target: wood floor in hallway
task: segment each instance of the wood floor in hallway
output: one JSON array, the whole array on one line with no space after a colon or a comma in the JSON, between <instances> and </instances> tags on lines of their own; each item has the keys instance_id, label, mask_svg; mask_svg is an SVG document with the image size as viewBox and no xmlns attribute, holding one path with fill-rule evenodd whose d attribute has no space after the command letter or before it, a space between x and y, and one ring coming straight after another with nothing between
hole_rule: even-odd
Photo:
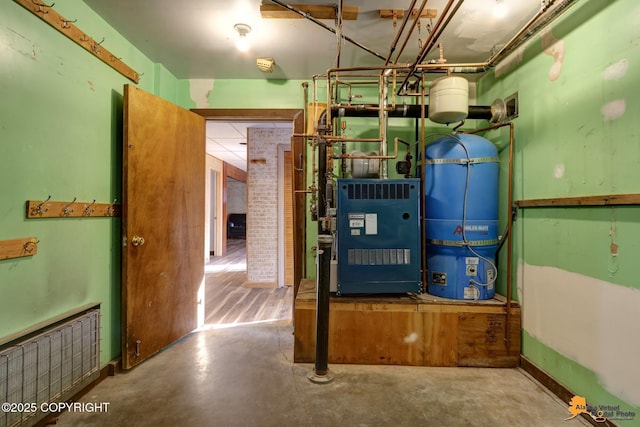
<instances>
[{"instance_id":1,"label":"wood floor in hallway","mask_svg":"<svg viewBox=\"0 0 640 427\"><path fill-rule=\"evenodd\" d=\"M276 288L258 288L245 286L247 281L246 264L246 240L227 240L227 255L220 257L212 257L205 267L206 286L205 291L205 323L209 326L216 326L255 323L280 320L292 320L293 291L292 287Z\"/></svg>"}]
</instances>

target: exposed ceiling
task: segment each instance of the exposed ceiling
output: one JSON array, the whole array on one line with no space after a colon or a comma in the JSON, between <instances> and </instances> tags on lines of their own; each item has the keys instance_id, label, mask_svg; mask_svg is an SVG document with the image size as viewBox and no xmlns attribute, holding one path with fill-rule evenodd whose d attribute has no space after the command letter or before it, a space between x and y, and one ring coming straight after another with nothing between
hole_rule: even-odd
<instances>
[{"instance_id":1,"label":"exposed ceiling","mask_svg":"<svg viewBox=\"0 0 640 427\"><path fill-rule=\"evenodd\" d=\"M256 0L83 0L94 10L153 61L162 64L179 79L267 78L274 79L309 79L315 74L321 74L336 64L337 35L307 19L283 19L261 18L260 5L272 2ZM468 0L463 2L438 41L443 43L445 58L450 62L479 62L487 60L495 49L505 44L541 7L541 0ZM395 30L392 18L379 18L381 9L409 9L411 0L344 0L343 7L358 7L357 19L343 21L344 35L386 58L402 19L398 18ZM429 18L420 19L420 35L416 28L399 62L414 62L419 51L418 39L426 40L428 24L436 22L449 0L428 0L425 9L434 9L439 13L431 22ZM352 43L344 42L340 57L341 67L381 65L384 61ZM248 24L252 29L246 38L251 48L242 54L236 47L238 32L233 28L236 23ZM273 73L263 73L256 66L257 57L271 57L276 62ZM339 0L295 0L285 3L292 5L336 5ZM496 13L498 6L506 9L506 15L497 18ZM335 28L335 19L322 19L325 25ZM438 58L437 47L426 59ZM421 0L415 3L416 8L423 4Z\"/></svg>"},{"instance_id":2,"label":"exposed ceiling","mask_svg":"<svg viewBox=\"0 0 640 427\"><path fill-rule=\"evenodd\" d=\"M403 18L397 16L395 29L393 18L381 18L381 10L395 10L400 13L411 8L412 0L342 0L343 12L350 8L357 8L357 19L343 21L342 33L360 46L345 40L338 56L337 35L306 18L284 19L262 17L261 6L274 5L268 0L83 0L87 4L155 63L161 63L179 79L308 79L335 66L339 55L341 67L366 66L380 66L388 56L395 36L402 26ZM427 40L430 28L434 27L448 4L454 9L460 5L436 42L442 43L445 59L450 63L484 62L509 41L541 8L541 0L420 0L414 2L414 10L425 4L425 10L435 10L435 18L422 17L411 36L407 36L414 20L409 20L391 60L400 63L414 63L420 51L420 43ZM207 152L246 171L246 146L239 143L246 140L247 126L277 126L283 124L208 122L207 127ZM335 15L340 0L295 0L291 2L277 0L298 10L313 5L328 6ZM235 24L247 24L251 29L246 38L251 48L244 53L235 47L239 37ZM264 73L257 68L256 61L260 57L274 58L275 66L272 73ZM324 26L336 29L337 19L319 19ZM435 47L426 58L426 62L439 58L439 50ZM406 49L400 49L406 38ZM276 5L277 10L287 10ZM506 14L498 16L501 9Z\"/></svg>"},{"instance_id":3,"label":"exposed ceiling","mask_svg":"<svg viewBox=\"0 0 640 427\"><path fill-rule=\"evenodd\" d=\"M234 166L246 171L247 169L247 157L246 150L248 128L292 128L291 123L262 123L234 122L208 121L206 125L206 136L207 134L206 149L207 153Z\"/></svg>"}]
</instances>

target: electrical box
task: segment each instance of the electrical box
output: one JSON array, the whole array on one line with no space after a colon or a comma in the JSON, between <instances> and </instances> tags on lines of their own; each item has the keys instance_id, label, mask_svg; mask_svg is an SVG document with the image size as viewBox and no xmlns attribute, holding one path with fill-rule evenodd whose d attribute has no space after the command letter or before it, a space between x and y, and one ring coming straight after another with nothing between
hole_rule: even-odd
<instances>
[{"instance_id":1,"label":"electrical box","mask_svg":"<svg viewBox=\"0 0 640 427\"><path fill-rule=\"evenodd\" d=\"M422 289L420 274L420 219L419 210L420 179L338 179L337 204L338 278L337 294L372 293L402 293L411 292L420 293Z\"/></svg>"}]
</instances>

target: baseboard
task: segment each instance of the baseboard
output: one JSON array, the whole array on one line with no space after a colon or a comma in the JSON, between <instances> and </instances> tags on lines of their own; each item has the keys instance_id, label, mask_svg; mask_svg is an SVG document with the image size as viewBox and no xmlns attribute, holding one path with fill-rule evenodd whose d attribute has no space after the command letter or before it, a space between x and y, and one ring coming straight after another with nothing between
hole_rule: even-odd
<instances>
[{"instance_id":1,"label":"baseboard","mask_svg":"<svg viewBox=\"0 0 640 427\"><path fill-rule=\"evenodd\" d=\"M99 376L91 383L77 393L70 399L66 402L76 402L80 399L106 378L110 376L115 376L117 372L119 372L121 367L120 358L108 362L103 368L101 368ZM43 427L52 425L57 423L58 418L63 411L58 412L53 412L46 416L44 418L34 425L34 427Z\"/></svg>"},{"instance_id":2,"label":"baseboard","mask_svg":"<svg viewBox=\"0 0 640 427\"><path fill-rule=\"evenodd\" d=\"M561 400L567 403L567 409L569 406L569 402L576 394L560 383L528 359L521 355L521 368L548 389ZM609 420L605 422L597 422L591 417L585 414L581 414L582 418L594 426L606 427L619 427L615 423ZM568 411L566 415L570 415Z\"/></svg>"},{"instance_id":3,"label":"baseboard","mask_svg":"<svg viewBox=\"0 0 640 427\"><path fill-rule=\"evenodd\" d=\"M276 282L245 282L242 286L246 288L276 288L278 287Z\"/></svg>"}]
</instances>

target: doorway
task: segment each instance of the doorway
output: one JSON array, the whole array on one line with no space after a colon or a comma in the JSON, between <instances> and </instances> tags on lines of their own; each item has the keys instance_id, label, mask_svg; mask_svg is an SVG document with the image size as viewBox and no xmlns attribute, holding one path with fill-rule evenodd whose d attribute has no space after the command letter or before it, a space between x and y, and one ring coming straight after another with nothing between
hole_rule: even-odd
<instances>
[{"instance_id":1,"label":"doorway","mask_svg":"<svg viewBox=\"0 0 640 427\"><path fill-rule=\"evenodd\" d=\"M294 297L298 290L300 281L305 274L306 256L306 239L305 235L306 227L306 214L305 209L306 201L305 192L307 185L305 169L306 159L306 152L305 139L301 136L305 131L305 125L304 110L300 109L193 109L192 111L202 116L208 120L235 122L242 121L282 123L290 123L293 129L293 134L290 139L291 143L292 173L292 191L294 195L292 206L293 225L292 229L293 251L293 279ZM223 181L218 178L218 182Z\"/></svg>"},{"instance_id":2,"label":"doorway","mask_svg":"<svg viewBox=\"0 0 640 427\"><path fill-rule=\"evenodd\" d=\"M225 251L210 259L206 267L206 324L234 324L261 321L291 319L293 300L293 278L294 274L293 249L293 184L291 152L291 136L293 129L291 122L226 122L221 120L213 126L207 125L207 146L215 146L207 154L221 156L223 188L218 202L223 206L223 216L226 220L226 226L218 230L214 239L220 240L225 235ZM234 165L227 161L230 155L230 162L241 156L245 156L244 164L238 162ZM228 171L235 171L235 175L244 174L243 180L235 179ZM269 276L269 264L273 264L273 276ZM279 291L275 289L286 285L292 288ZM245 153L239 153L240 148L249 148ZM243 165L247 171L238 171ZM274 245L273 251L268 248L270 244ZM216 130L222 136L217 139Z\"/></svg>"}]
</instances>

